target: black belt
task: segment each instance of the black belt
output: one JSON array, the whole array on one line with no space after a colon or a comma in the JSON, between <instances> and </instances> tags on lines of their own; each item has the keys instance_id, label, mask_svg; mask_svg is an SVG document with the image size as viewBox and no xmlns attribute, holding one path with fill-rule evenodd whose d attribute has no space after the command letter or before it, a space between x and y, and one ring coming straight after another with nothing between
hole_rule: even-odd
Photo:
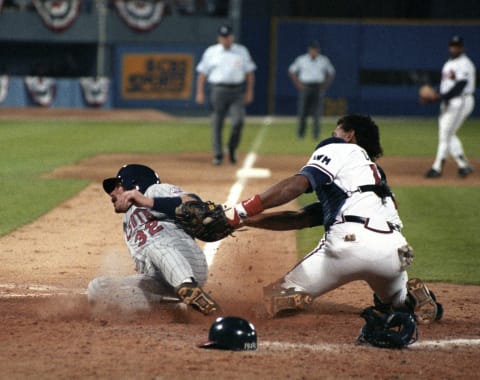
<instances>
[{"instance_id":1,"label":"black belt","mask_svg":"<svg viewBox=\"0 0 480 380\"><path fill-rule=\"evenodd\" d=\"M310 83L303 83L304 86L311 87L319 87L323 84L320 82L312 82Z\"/></svg>"},{"instance_id":2,"label":"black belt","mask_svg":"<svg viewBox=\"0 0 480 380\"><path fill-rule=\"evenodd\" d=\"M350 222L363 224L367 226L369 219L367 218L362 217L354 215L344 215L342 219L346 222ZM400 226L397 225L387 221L387 225L393 230L400 232L401 230Z\"/></svg>"},{"instance_id":3,"label":"black belt","mask_svg":"<svg viewBox=\"0 0 480 380\"><path fill-rule=\"evenodd\" d=\"M244 86L244 83L235 84L221 83L213 83L212 85L220 87L233 88L238 88Z\"/></svg>"}]
</instances>

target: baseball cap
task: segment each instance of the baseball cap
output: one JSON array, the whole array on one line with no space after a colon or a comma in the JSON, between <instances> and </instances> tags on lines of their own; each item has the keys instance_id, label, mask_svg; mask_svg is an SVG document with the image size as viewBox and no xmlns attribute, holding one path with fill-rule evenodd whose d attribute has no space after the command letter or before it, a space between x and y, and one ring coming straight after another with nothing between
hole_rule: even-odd
<instances>
[{"instance_id":1,"label":"baseball cap","mask_svg":"<svg viewBox=\"0 0 480 380\"><path fill-rule=\"evenodd\" d=\"M233 30L231 26L229 25L224 24L224 25L219 26L217 33L220 36L228 36L232 34L233 32Z\"/></svg>"},{"instance_id":2,"label":"baseball cap","mask_svg":"<svg viewBox=\"0 0 480 380\"><path fill-rule=\"evenodd\" d=\"M464 42L462 37L458 35L455 35L451 37L449 41L449 45L454 45L463 46Z\"/></svg>"}]
</instances>

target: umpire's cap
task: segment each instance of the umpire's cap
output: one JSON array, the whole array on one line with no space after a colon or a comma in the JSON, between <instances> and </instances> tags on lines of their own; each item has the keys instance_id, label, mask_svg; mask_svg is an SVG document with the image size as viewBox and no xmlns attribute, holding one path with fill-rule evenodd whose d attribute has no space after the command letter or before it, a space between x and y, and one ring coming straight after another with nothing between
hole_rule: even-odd
<instances>
[{"instance_id":1,"label":"umpire's cap","mask_svg":"<svg viewBox=\"0 0 480 380\"><path fill-rule=\"evenodd\" d=\"M208 349L218 349L239 351L242 350L257 350L257 334L254 326L249 322L244 319L237 317L218 317L210 328L208 338L208 340L198 345L198 347Z\"/></svg>"},{"instance_id":2,"label":"umpire's cap","mask_svg":"<svg viewBox=\"0 0 480 380\"><path fill-rule=\"evenodd\" d=\"M160 178L152 169L144 165L138 164L126 164L118 172L116 177L107 178L103 180L103 188L106 193L109 194L113 191L118 183L121 183L124 189L129 190L136 189L143 193L146 191L149 186L160 183Z\"/></svg>"},{"instance_id":3,"label":"umpire's cap","mask_svg":"<svg viewBox=\"0 0 480 380\"><path fill-rule=\"evenodd\" d=\"M449 41L449 46L453 45L456 46L462 46L464 45L464 41L462 37L458 35L455 35L451 37Z\"/></svg>"},{"instance_id":4,"label":"umpire's cap","mask_svg":"<svg viewBox=\"0 0 480 380\"><path fill-rule=\"evenodd\" d=\"M320 49L320 44L318 40L313 40L309 43L308 47L311 48L316 49Z\"/></svg>"},{"instance_id":5,"label":"umpire's cap","mask_svg":"<svg viewBox=\"0 0 480 380\"><path fill-rule=\"evenodd\" d=\"M222 24L224 25L220 25L217 31L218 36L220 36L225 37L233 34L233 29L230 25L226 24Z\"/></svg>"}]
</instances>

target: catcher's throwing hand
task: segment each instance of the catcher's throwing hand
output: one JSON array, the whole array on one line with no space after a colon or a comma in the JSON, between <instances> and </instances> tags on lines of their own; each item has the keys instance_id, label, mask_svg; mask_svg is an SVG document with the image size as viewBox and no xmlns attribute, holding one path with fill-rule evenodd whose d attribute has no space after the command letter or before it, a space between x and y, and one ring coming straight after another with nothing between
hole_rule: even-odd
<instances>
[{"instance_id":1,"label":"catcher's throwing hand","mask_svg":"<svg viewBox=\"0 0 480 380\"><path fill-rule=\"evenodd\" d=\"M421 104L429 103L434 102L440 100L440 96L438 93L432 86L428 85L424 85L419 88L419 100Z\"/></svg>"},{"instance_id":2,"label":"catcher's throwing hand","mask_svg":"<svg viewBox=\"0 0 480 380\"><path fill-rule=\"evenodd\" d=\"M200 240L207 242L211 242L220 240L231 234L235 229L229 222L225 214L223 206L209 201L205 202L201 201L187 201L178 206L175 211L176 217L176 222L190 235Z\"/></svg>"}]
</instances>

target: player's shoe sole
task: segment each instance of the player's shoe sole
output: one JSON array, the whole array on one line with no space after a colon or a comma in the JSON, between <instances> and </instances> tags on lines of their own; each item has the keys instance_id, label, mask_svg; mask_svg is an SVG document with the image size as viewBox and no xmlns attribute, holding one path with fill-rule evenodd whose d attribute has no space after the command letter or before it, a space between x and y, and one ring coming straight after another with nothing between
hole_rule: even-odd
<instances>
[{"instance_id":1,"label":"player's shoe sole","mask_svg":"<svg viewBox=\"0 0 480 380\"><path fill-rule=\"evenodd\" d=\"M185 304L190 305L196 310L200 312L205 315L209 315L213 313L219 309L217 303L207 294L199 287L191 284L185 284L178 289L177 293L180 298Z\"/></svg>"},{"instance_id":2,"label":"player's shoe sole","mask_svg":"<svg viewBox=\"0 0 480 380\"><path fill-rule=\"evenodd\" d=\"M264 304L266 309L267 317L269 318L273 318L283 311L290 311L303 310L309 305L313 303L313 297L307 293L303 292L299 292L292 289L287 289L289 290L284 290L276 294L265 294L264 300Z\"/></svg>"},{"instance_id":3,"label":"player's shoe sole","mask_svg":"<svg viewBox=\"0 0 480 380\"><path fill-rule=\"evenodd\" d=\"M432 297L429 290L426 286L421 280L417 278L412 278L407 283L407 288L409 295L413 298L415 302L414 311L417 317L417 322L420 324L429 324L433 322L437 319L438 309L437 304Z\"/></svg>"}]
</instances>

